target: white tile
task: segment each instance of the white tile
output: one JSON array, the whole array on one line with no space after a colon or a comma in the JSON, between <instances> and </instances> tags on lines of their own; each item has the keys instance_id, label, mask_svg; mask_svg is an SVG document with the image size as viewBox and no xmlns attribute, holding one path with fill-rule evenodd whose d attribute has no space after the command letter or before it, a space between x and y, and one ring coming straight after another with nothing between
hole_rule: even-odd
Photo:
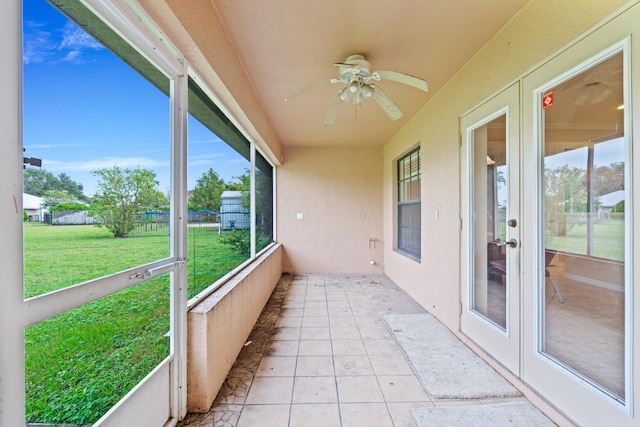
<instances>
[{"instance_id":1,"label":"white tile","mask_svg":"<svg viewBox=\"0 0 640 427\"><path fill-rule=\"evenodd\" d=\"M392 339L391 335L385 327L379 326L365 326L359 325L360 334L363 339Z\"/></svg>"},{"instance_id":2,"label":"white tile","mask_svg":"<svg viewBox=\"0 0 640 427\"><path fill-rule=\"evenodd\" d=\"M375 376L346 376L342 377L336 377L336 380L338 388L338 395L341 403L366 402L384 402L384 398Z\"/></svg>"},{"instance_id":3,"label":"white tile","mask_svg":"<svg viewBox=\"0 0 640 427\"><path fill-rule=\"evenodd\" d=\"M430 402L414 402L392 403L387 402L387 406L395 426L412 427L419 427L411 410L415 408L432 408L435 406Z\"/></svg>"},{"instance_id":4,"label":"white tile","mask_svg":"<svg viewBox=\"0 0 640 427\"><path fill-rule=\"evenodd\" d=\"M335 370L336 376L363 375L374 375L374 372L367 356L349 355L335 355L334 360Z\"/></svg>"},{"instance_id":5,"label":"white tile","mask_svg":"<svg viewBox=\"0 0 640 427\"><path fill-rule=\"evenodd\" d=\"M296 365L296 357L272 357L268 356L261 359L260 364L256 373L256 376L294 376Z\"/></svg>"},{"instance_id":6,"label":"white tile","mask_svg":"<svg viewBox=\"0 0 640 427\"><path fill-rule=\"evenodd\" d=\"M427 394L416 376L412 375L404 375L402 376L378 376L378 382L381 388L386 401L389 402L425 402L430 400Z\"/></svg>"},{"instance_id":7,"label":"white tile","mask_svg":"<svg viewBox=\"0 0 640 427\"><path fill-rule=\"evenodd\" d=\"M305 309L322 309L326 310L327 308L326 295L313 295L307 294L305 301Z\"/></svg>"},{"instance_id":8,"label":"white tile","mask_svg":"<svg viewBox=\"0 0 640 427\"><path fill-rule=\"evenodd\" d=\"M334 376L333 360L331 356L299 356L295 376Z\"/></svg>"},{"instance_id":9,"label":"white tile","mask_svg":"<svg viewBox=\"0 0 640 427\"><path fill-rule=\"evenodd\" d=\"M327 316L308 316L306 314L302 320L302 327L329 327L329 320Z\"/></svg>"},{"instance_id":10,"label":"white tile","mask_svg":"<svg viewBox=\"0 0 640 427\"><path fill-rule=\"evenodd\" d=\"M300 340L299 347L298 356L328 356L332 355L332 349L330 340Z\"/></svg>"},{"instance_id":11,"label":"white tile","mask_svg":"<svg viewBox=\"0 0 640 427\"><path fill-rule=\"evenodd\" d=\"M343 307L329 305L328 311L328 315L333 318L334 317L346 316L353 317L353 314L351 309L348 305L348 304Z\"/></svg>"},{"instance_id":12,"label":"white tile","mask_svg":"<svg viewBox=\"0 0 640 427\"><path fill-rule=\"evenodd\" d=\"M404 356L394 354L392 355L370 355L369 360L376 375L413 375L414 372Z\"/></svg>"},{"instance_id":13,"label":"white tile","mask_svg":"<svg viewBox=\"0 0 640 427\"><path fill-rule=\"evenodd\" d=\"M299 340L325 340L330 339L330 332L329 328L325 327L311 327L307 328L301 328L301 332L299 336Z\"/></svg>"},{"instance_id":14,"label":"white tile","mask_svg":"<svg viewBox=\"0 0 640 427\"><path fill-rule=\"evenodd\" d=\"M338 403L337 395L336 380L334 376L319 377L296 377L294 382L293 403Z\"/></svg>"},{"instance_id":15,"label":"white tile","mask_svg":"<svg viewBox=\"0 0 640 427\"><path fill-rule=\"evenodd\" d=\"M340 408L342 423L342 427L360 427L364 426L371 427L393 427L393 423L384 403L341 403Z\"/></svg>"},{"instance_id":16,"label":"white tile","mask_svg":"<svg viewBox=\"0 0 640 427\"><path fill-rule=\"evenodd\" d=\"M390 339L368 339L363 341L369 355L402 355L402 351L400 349L398 345L394 340Z\"/></svg>"},{"instance_id":17,"label":"white tile","mask_svg":"<svg viewBox=\"0 0 640 427\"><path fill-rule=\"evenodd\" d=\"M308 302L305 306L303 315L306 316L321 316L325 317L328 316L328 312L326 307L316 307L310 306Z\"/></svg>"},{"instance_id":18,"label":"white tile","mask_svg":"<svg viewBox=\"0 0 640 427\"><path fill-rule=\"evenodd\" d=\"M246 402L248 404L278 404L289 403L291 402L293 387L293 381L294 377L255 377L248 394Z\"/></svg>"},{"instance_id":19,"label":"white tile","mask_svg":"<svg viewBox=\"0 0 640 427\"><path fill-rule=\"evenodd\" d=\"M354 339L350 340L332 340L333 354L336 355L356 355L363 356L367 355L367 353L363 341L359 339Z\"/></svg>"},{"instance_id":20,"label":"white tile","mask_svg":"<svg viewBox=\"0 0 640 427\"><path fill-rule=\"evenodd\" d=\"M331 326L331 339L359 339L361 338L359 330L356 326Z\"/></svg>"},{"instance_id":21,"label":"white tile","mask_svg":"<svg viewBox=\"0 0 640 427\"><path fill-rule=\"evenodd\" d=\"M332 327L355 327L357 326L356 321L354 317L350 315L346 315L344 316L330 316L329 322Z\"/></svg>"},{"instance_id":22,"label":"white tile","mask_svg":"<svg viewBox=\"0 0 640 427\"><path fill-rule=\"evenodd\" d=\"M287 427L289 423L290 404L284 405L245 405L242 411L237 427L253 427L258 425L268 427Z\"/></svg>"},{"instance_id":23,"label":"white tile","mask_svg":"<svg viewBox=\"0 0 640 427\"><path fill-rule=\"evenodd\" d=\"M339 408L338 404L293 404L291 407L290 427L341 427Z\"/></svg>"}]
</instances>

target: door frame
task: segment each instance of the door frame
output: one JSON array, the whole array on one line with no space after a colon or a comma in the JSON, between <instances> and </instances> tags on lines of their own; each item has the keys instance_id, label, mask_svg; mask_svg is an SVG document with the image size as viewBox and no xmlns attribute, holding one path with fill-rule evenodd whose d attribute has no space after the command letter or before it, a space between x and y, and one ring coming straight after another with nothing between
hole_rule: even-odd
<instances>
[{"instance_id":1,"label":"door frame","mask_svg":"<svg viewBox=\"0 0 640 427\"><path fill-rule=\"evenodd\" d=\"M502 330L483 316L478 315L471 309L473 296L471 290L474 282L473 207L473 150L471 134L477 128L506 113L507 122L505 131L507 139L506 144L508 165L507 174L509 200L507 217L515 219L519 225L508 230L508 239L514 238L519 242L520 205L519 194L521 190L519 177L520 163L520 133L519 129L520 115L520 83L516 82L473 110L462 116L460 120L461 149L460 165L461 177L461 204L462 222L461 245L461 309L460 328L462 332L487 351L512 372L518 375L520 371L520 257L515 249L507 249L506 306L506 328Z\"/></svg>"}]
</instances>

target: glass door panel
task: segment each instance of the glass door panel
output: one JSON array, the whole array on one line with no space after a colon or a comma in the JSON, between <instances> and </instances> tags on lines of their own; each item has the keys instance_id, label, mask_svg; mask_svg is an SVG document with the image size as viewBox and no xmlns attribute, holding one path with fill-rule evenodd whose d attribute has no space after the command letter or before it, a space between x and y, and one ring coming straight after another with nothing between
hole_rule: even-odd
<instances>
[{"instance_id":1,"label":"glass door panel","mask_svg":"<svg viewBox=\"0 0 640 427\"><path fill-rule=\"evenodd\" d=\"M508 200L508 184L506 138L506 113L473 130L473 204L474 208L473 243L475 256L472 295L472 310L484 317L502 330L506 330L507 258L506 219Z\"/></svg>"},{"instance_id":2,"label":"glass door panel","mask_svg":"<svg viewBox=\"0 0 640 427\"><path fill-rule=\"evenodd\" d=\"M541 103L544 146L542 175L543 227L543 243L538 254L539 263L538 286L539 305L542 309L541 351L568 369L623 402L625 397L625 204L627 197L625 186L625 153L623 81L623 53L619 52L545 92Z\"/></svg>"}]
</instances>

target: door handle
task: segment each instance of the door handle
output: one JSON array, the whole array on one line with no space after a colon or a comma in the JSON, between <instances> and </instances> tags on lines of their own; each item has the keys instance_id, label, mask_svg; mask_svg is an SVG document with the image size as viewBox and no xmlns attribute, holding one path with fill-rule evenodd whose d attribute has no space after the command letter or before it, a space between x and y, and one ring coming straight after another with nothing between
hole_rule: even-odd
<instances>
[{"instance_id":1,"label":"door handle","mask_svg":"<svg viewBox=\"0 0 640 427\"><path fill-rule=\"evenodd\" d=\"M518 244L517 240L512 238L508 241L501 241L495 242L496 246L500 247L509 246L512 248L516 248L518 245Z\"/></svg>"}]
</instances>

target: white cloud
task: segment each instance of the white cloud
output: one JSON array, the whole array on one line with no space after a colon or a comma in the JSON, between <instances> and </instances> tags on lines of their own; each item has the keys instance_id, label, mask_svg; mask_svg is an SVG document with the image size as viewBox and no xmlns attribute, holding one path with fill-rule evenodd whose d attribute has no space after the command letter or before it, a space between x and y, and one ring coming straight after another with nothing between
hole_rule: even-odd
<instances>
[{"instance_id":1,"label":"white cloud","mask_svg":"<svg viewBox=\"0 0 640 427\"><path fill-rule=\"evenodd\" d=\"M223 157L225 157L225 153L205 153L197 155L190 155L188 165L190 167L205 166L212 167L217 160Z\"/></svg>"},{"instance_id":2,"label":"white cloud","mask_svg":"<svg viewBox=\"0 0 640 427\"><path fill-rule=\"evenodd\" d=\"M45 29L45 24L32 21L25 22L23 49L23 62L26 64L33 64L51 62L67 62L75 64L83 63L87 61L86 54L87 49L96 51L104 49L101 44L79 27L70 21L67 22L63 28L58 31L49 31Z\"/></svg>"},{"instance_id":3,"label":"white cloud","mask_svg":"<svg viewBox=\"0 0 640 427\"><path fill-rule=\"evenodd\" d=\"M100 50L104 47L90 35L73 23L69 21L65 25L62 31L62 40L59 46L59 49L69 49L73 51L84 49L89 49Z\"/></svg>"},{"instance_id":4,"label":"white cloud","mask_svg":"<svg viewBox=\"0 0 640 427\"><path fill-rule=\"evenodd\" d=\"M104 47L92 37L73 23L68 21L62 31L62 39L58 47L59 50L64 51L68 51L62 60L63 61L77 64L85 62L83 52L89 49L92 50L100 50Z\"/></svg>"},{"instance_id":5,"label":"white cloud","mask_svg":"<svg viewBox=\"0 0 640 427\"><path fill-rule=\"evenodd\" d=\"M249 161L243 158L235 158L237 159L232 159L225 162L225 163L230 164L247 164L248 166Z\"/></svg>"},{"instance_id":6,"label":"white cloud","mask_svg":"<svg viewBox=\"0 0 640 427\"><path fill-rule=\"evenodd\" d=\"M23 57L23 62L26 64L35 64L44 62L53 56L56 45L51 39L51 34L43 29L43 25L33 21L29 21L24 24Z\"/></svg>"},{"instance_id":7,"label":"white cloud","mask_svg":"<svg viewBox=\"0 0 640 427\"><path fill-rule=\"evenodd\" d=\"M117 166L124 168L143 168L150 169L158 167L165 167L169 165L169 161L163 161L155 159L142 157L104 157L102 158L92 159L84 161L62 162L58 161L48 161L43 166L48 170L69 172L76 171L90 171Z\"/></svg>"},{"instance_id":8,"label":"white cloud","mask_svg":"<svg viewBox=\"0 0 640 427\"><path fill-rule=\"evenodd\" d=\"M223 140L217 137L213 138L207 139L190 139L187 143L191 145L200 144L207 144L224 142Z\"/></svg>"},{"instance_id":9,"label":"white cloud","mask_svg":"<svg viewBox=\"0 0 640 427\"><path fill-rule=\"evenodd\" d=\"M26 150L37 150L50 149L69 148L80 147L85 146L85 144L73 143L66 143L64 144L26 144L25 147Z\"/></svg>"}]
</instances>

